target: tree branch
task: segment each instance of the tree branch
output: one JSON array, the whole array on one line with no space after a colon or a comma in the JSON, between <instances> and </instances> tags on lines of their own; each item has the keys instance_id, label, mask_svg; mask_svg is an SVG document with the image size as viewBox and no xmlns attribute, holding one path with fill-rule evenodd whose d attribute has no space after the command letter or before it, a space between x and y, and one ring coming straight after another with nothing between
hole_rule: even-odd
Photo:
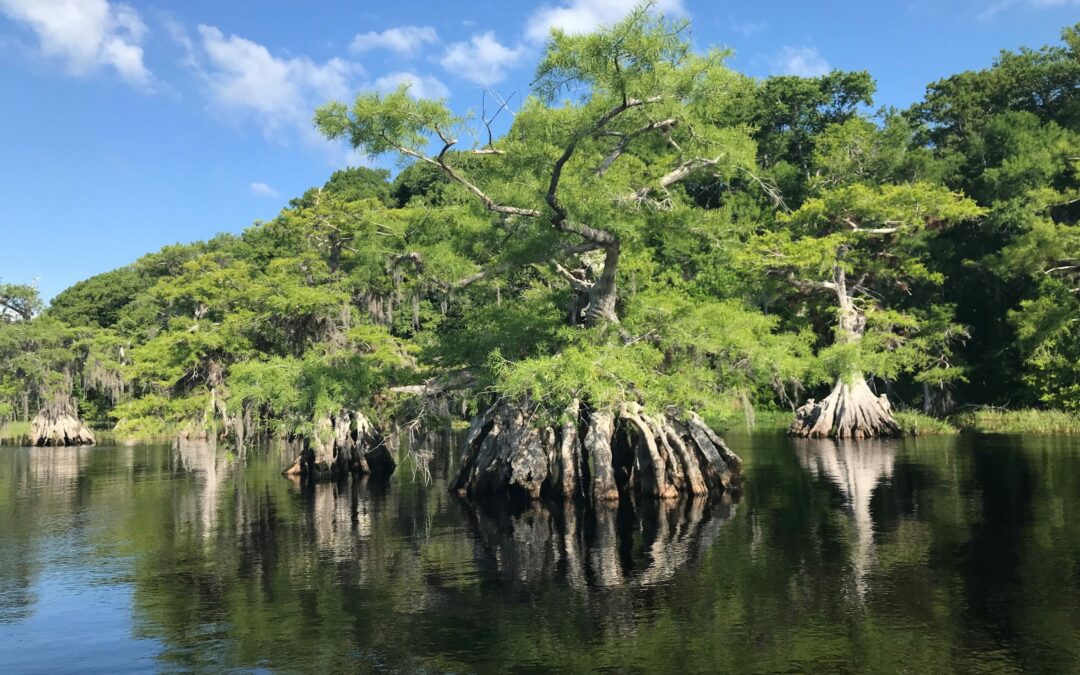
<instances>
[{"instance_id":1,"label":"tree branch","mask_svg":"<svg viewBox=\"0 0 1080 675\"><path fill-rule=\"evenodd\" d=\"M658 190L664 190L687 177L697 170L705 167L716 166L720 161L720 157L712 159L700 158L694 158L683 162L667 174L661 177L655 185L647 185L640 188L623 199L627 201L634 201L641 202L654 192Z\"/></svg>"},{"instance_id":2,"label":"tree branch","mask_svg":"<svg viewBox=\"0 0 1080 675\"><path fill-rule=\"evenodd\" d=\"M621 135L621 140L614 150L604 159L598 167L595 172L597 176L602 176L610 167L626 150L630 142L634 139L650 131L667 130L676 126L678 122L674 117L651 123L625 135Z\"/></svg>"},{"instance_id":3,"label":"tree branch","mask_svg":"<svg viewBox=\"0 0 1080 675\"><path fill-rule=\"evenodd\" d=\"M424 383L416 385L406 385L390 387L385 391L392 393L406 394L427 397L436 397L451 391L463 389L472 385L476 379L474 374L466 370L461 370L442 377L435 377L427 379Z\"/></svg>"},{"instance_id":4,"label":"tree branch","mask_svg":"<svg viewBox=\"0 0 1080 675\"><path fill-rule=\"evenodd\" d=\"M489 210L498 213L528 217L537 217L541 215L541 211L500 204L496 202L475 185L456 172L445 160L445 154L456 143L456 139L446 139L440 131L436 131L445 144L435 159L429 157L410 148L392 143L390 139L384 135L385 140L403 154L437 167L453 180L463 186L481 200L484 206Z\"/></svg>"},{"instance_id":5,"label":"tree branch","mask_svg":"<svg viewBox=\"0 0 1080 675\"><path fill-rule=\"evenodd\" d=\"M564 166L573 155L581 138L598 133L611 121L624 112L633 108L663 100L660 95L644 99L627 99L604 114L592 125L588 131L574 137L554 165L545 199L556 216L551 220L558 230L571 232L606 246L616 245L617 240L611 233L584 225L572 224L568 222L568 213L559 201L557 195L558 188Z\"/></svg>"},{"instance_id":6,"label":"tree branch","mask_svg":"<svg viewBox=\"0 0 1080 675\"><path fill-rule=\"evenodd\" d=\"M744 167L743 170L752 180L758 184L765 193L771 200L775 206L787 213L791 213L791 209L787 206L780 191L777 187L767 183L750 170Z\"/></svg>"},{"instance_id":7,"label":"tree branch","mask_svg":"<svg viewBox=\"0 0 1080 675\"><path fill-rule=\"evenodd\" d=\"M560 263L555 263L554 265L557 272L565 278L576 291L583 293L588 293L592 285L580 279L567 270Z\"/></svg>"},{"instance_id":8,"label":"tree branch","mask_svg":"<svg viewBox=\"0 0 1080 675\"><path fill-rule=\"evenodd\" d=\"M849 217L843 220L843 222L851 227L853 232L854 232L878 235L891 234L898 232L900 228L896 227L870 228L862 228L859 224Z\"/></svg>"}]
</instances>

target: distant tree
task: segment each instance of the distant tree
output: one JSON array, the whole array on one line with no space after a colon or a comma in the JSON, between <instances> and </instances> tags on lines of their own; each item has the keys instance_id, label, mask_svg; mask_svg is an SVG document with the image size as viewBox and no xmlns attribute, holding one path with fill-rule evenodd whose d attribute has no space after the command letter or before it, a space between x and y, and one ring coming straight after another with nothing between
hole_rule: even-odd
<instances>
[{"instance_id":1,"label":"distant tree","mask_svg":"<svg viewBox=\"0 0 1080 675\"><path fill-rule=\"evenodd\" d=\"M42 309L43 305L35 285L0 283L0 321L9 323L15 321L29 321Z\"/></svg>"},{"instance_id":2,"label":"distant tree","mask_svg":"<svg viewBox=\"0 0 1080 675\"><path fill-rule=\"evenodd\" d=\"M945 233L936 249L934 266L951 280L943 290L943 300L957 308L957 319L970 327L971 338L958 354L971 365L969 396L985 402L1016 405L1043 402L1056 405L1071 405L1080 380L1071 355L1080 352L1068 307L1075 307L1080 255L1076 233L1080 214L1080 31L1080 24L1063 30L1063 44L1001 53L990 68L958 74L929 85L925 100L908 111L926 146L933 151L945 183L972 196L989 214L978 223L963 223ZM1003 310L1012 319L1001 321Z\"/></svg>"},{"instance_id":3,"label":"distant tree","mask_svg":"<svg viewBox=\"0 0 1080 675\"><path fill-rule=\"evenodd\" d=\"M79 282L58 294L50 303L48 311L49 315L73 326L92 326L108 328L116 325L124 308L152 285L153 281L140 273L133 267L129 266L101 274Z\"/></svg>"}]
</instances>

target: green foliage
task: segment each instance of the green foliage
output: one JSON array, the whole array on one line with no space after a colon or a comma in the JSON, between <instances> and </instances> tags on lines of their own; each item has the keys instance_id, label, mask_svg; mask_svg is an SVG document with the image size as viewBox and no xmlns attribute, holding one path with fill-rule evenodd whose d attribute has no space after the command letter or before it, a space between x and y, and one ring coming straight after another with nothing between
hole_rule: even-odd
<instances>
[{"instance_id":1,"label":"green foliage","mask_svg":"<svg viewBox=\"0 0 1080 675\"><path fill-rule=\"evenodd\" d=\"M9 323L19 321L29 321L42 309L42 303L35 285L0 283L0 323Z\"/></svg>"},{"instance_id":2,"label":"green foliage","mask_svg":"<svg viewBox=\"0 0 1080 675\"><path fill-rule=\"evenodd\" d=\"M819 77L774 76L763 80L739 107L732 111L755 129L754 137L758 146L758 160L770 179L778 186L789 204L797 206L807 193L819 137L832 125L840 125L856 117L860 106L870 106L876 86L869 73L835 71Z\"/></svg>"},{"instance_id":3,"label":"green foliage","mask_svg":"<svg viewBox=\"0 0 1080 675\"><path fill-rule=\"evenodd\" d=\"M894 412L894 416L905 435L914 436L937 435L950 435L957 434L960 430L948 421L914 411L907 410Z\"/></svg>"},{"instance_id":4,"label":"green foliage","mask_svg":"<svg viewBox=\"0 0 1080 675\"><path fill-rule=\"evenodd\" d=\"M1067 337L1038 326L1045 313L1037 310L1047 295L1062 300L1046 276L1071 288L1078 287L1073 260L1078 257L1076 230L1080 184L1077 174L1080 122L1078 27L1063 30L1063 45L1001 53L990 68L958 74L929 86L926 99L907 113L917 125L919 141L932 149L947 184L970 195L989 211L977 226L961 226L946 234L935 256L936 265L951 281L943 289L943 301L957 306L957 319L970 328L971 338L958 356L970 363L969 395L984 402L1034 404L1049 394L1036 383L1045 378L1069 382L1067 359L1054 363L1044 355L1070 349L1061 341ZM1038 335L1055 341L1040 348ZM1003 311L1010 311L1011 321L1001 321Z\"/></svg>"},{"instance_id":5,"label":"green foliage","mask_svg":"<svg viewBox=\"0 0 1080 675\"><path fill-rule=\"evenodd\" d=\"M59 294L50 302L49 309L50 316L66 323L77 326L94 326L102 328L114 327L119 320L123 310L141 294L146 292L153 282L145 276L139 273L133 266L129 266L101 274L79 282Z\"/></svg>"},{"instance_id":6,"label":"green foliage","mask_svg":"<svg viewBox=\"0 0 1080 675\"><path fill-rule=\"evenodd\" d=\"M311 434L314 418L346 407L389 415L403 398L391 388L467 376L466 408L476 409L495 393L528 398L553 416L574 397L605 407L627 402L695 408L719 424L761 407L792 407L809 388L862 374L878 379L893 398L943 414L958 401L1003 401L1080 410L1080 335L1075 328L1080 282L1080 118L1077 114L1077 28L1065 31L1064 46L1002 54L992 67L932 84L924 101L908 111L868 114L875 86L868 73L835 71L819 78L774 77L756 81L728 69L724 50L693 51L687 25L641 7L623 21L585 36L554 31L537 66L535 85L504 136L490 136L488 121L454 115L444 102L415 99L405 86L391 93L361 92L350 105L330 102L314 114L319 131L371 155L390 154L403 163L400 171L348 168L288 203L278 216L235 235L160 249L125 267L85 280L58 295L44 314L33 286L0 284L0 419L24 420L50 400L70 398L95 425L113 422L124 433ZM612 279L613 315L587 327L576 324L589 283Z\"/></svg>"},{"instance_id":7,"label":"green foliage","mask_svg":"<svg viewBox=\"0 0 1080 675\"><path fill-rule=\"evenodd\" d=\"M951 421L962 430L980 433L1024 434L1080 434L1080 416L1074 412L1030 409L1013 410L986 408L971 411L956 415Z\"/></svg>"}]
</instances>

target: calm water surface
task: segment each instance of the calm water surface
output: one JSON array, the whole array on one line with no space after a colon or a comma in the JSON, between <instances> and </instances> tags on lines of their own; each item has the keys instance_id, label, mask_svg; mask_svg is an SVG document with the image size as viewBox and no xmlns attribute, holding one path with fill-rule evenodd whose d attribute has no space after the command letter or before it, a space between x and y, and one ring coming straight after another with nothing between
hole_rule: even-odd
<instances>
[{"instance_id":1,"label":"calm water surface","mask_svg":"<svg viewBox=\"0 0 1080 675\"><path fill-rule=\"evenodd\" d=\"M202 445L0 450L0 657L6 672L191 670L448 671L563 670L684 671L1080 672L1080 440L1049 437L968 437L843 445L792 440L773 434L732 435L728 442L747 460L743 493L736 499L630 504L602 511L550 505L517 510L470 506L446 494L450 444L438 444L427 474L406 464L387 482L360 481L304 487L279 475L284 459L274 455L240 464Z\"/></svg>"}]
</instances>

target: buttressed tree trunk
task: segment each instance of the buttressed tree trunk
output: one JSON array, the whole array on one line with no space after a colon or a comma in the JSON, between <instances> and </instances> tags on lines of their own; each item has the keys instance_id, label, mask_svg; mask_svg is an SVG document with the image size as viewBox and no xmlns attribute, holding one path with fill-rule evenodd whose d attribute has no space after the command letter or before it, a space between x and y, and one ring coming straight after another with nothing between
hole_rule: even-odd
<instances>
[{"instance_id":1,"label":"buttressed tree trunk","mask_svg":"<svg viewBox=\"0 0 1080 675\"><path fill-rule=\"evenodd\" d=\"M700 495L738 489L741 461L697 414L671 408L659 414L648 414L635 404L620 405L618 410L592 408L575 400L564 413L561 421L549 425L535 423L535 407L502 398L472 422L461 459L461 467L450 488L462 497L512 493L534 499L547 495L567 498L581 496L598 503L617 501L622 495L636 488L646 495L668 500L682 494Z\"/></svg>"},{"instance_id":2,"label":"buttressed tree trunk","mask_svg":"<svg viewBox=\"0 0 1080 675\"><path fill-rule=\"evenodd\" d=\"M93 433L78 416L74 399L67 395L57 397L38 412L31 424L30 435L30 443L34 446L65 446L90 445L96 442Z\"/></svg>"},{"instance_id":3,"label":"buttressed tree trunk","mask_svg":"<svg viewBox=\"0 0 1080 675\"><path fill-rule=\"evenodd\" d=\"M801 437L866 438L896 436L902 432L891 413L891 406L886 395L875 395L860 372L856 371L838 378L830 394L820 402L810 399L797 410L788 434ZM838 264L834 269L832 282L825 285L835 291L839 302L839 338L849 342L860 341L865 330L866 318L855 305L848 291L845 272Z\"/></svg>"},{"instance_id":4,"label":"buttressed tree trunk","mask_svg":"<svg viewBox=\"0 0 1080 675\"><path fill-rule=\"evenodd\" d=\"M361 410L351 411L342 408L337 414L320 417L315 422L315 432L313 440L305 441L305 448L290 467L282 473L289 475L299 475L319 478L342 477L351 473L367 475L388 476L395 470L396 464L387 446L386 440Z\"/></svg>"}]
</instances>

